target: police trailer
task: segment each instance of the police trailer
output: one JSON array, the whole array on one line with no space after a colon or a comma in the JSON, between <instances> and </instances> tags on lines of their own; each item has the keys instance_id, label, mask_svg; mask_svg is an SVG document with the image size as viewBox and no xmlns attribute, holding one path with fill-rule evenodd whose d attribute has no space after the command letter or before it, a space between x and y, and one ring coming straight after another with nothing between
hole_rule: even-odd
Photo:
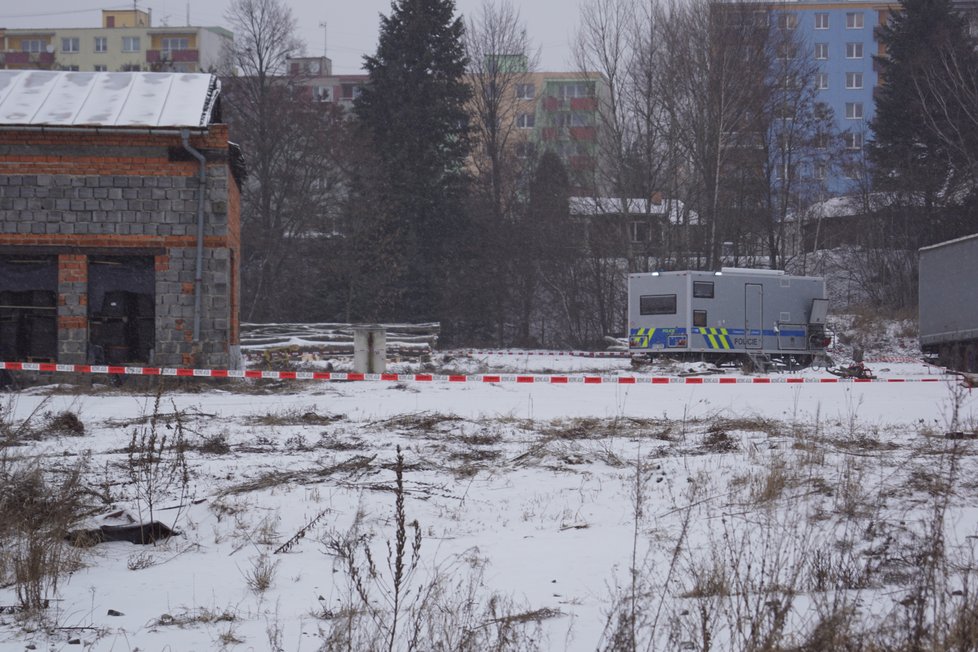
<instances>
[{"instance_id":1,"label":"police trailer","mask_svg":"<svg viewBox=\"0 0 978 652\"><path fill-rule=\"evenodd\" d=\"M773 359L805 365L825 356L825 349L830 341L825 330L828 305L823 278L788 275L779 270L724 268L720 271L685 271L630 274L628 284L629 349L632 354L702 360L718 364L743 362L760 369L767 369Z\"/></svg>"}]
</instances>

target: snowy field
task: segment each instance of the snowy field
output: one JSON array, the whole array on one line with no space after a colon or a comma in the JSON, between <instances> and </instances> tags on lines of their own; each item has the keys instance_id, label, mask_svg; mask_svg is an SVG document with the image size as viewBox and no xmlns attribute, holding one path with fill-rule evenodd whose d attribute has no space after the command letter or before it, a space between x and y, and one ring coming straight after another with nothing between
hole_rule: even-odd
<instances>
[{"instance_id":1,"label":"snowy field","mask_svg":"<svg viewBox=\"0 0 978 652\"><path fill-rule=\"evenodd\" d=\"M938 588L949 614L960 596L977 530L976 397L950 377L940 382L742 385L650 385L248 382L173 387L157 396L153 389L49 386L0 395L5 476L38 457L52 487L78 467L90 513L78 527L149 520L149 512L180 534L153 546L114 542L63 550L64 577L44 590L50 604L39 616L18 611L18 588L10 578L10 551L0 548L6 585L0 590L0 650L251 650L388 649L393 626L393 649L618 650L626 638L646 649L755 649L758 636L773 636L782 648L815 640L825 622L845 613L850 627L879 637L908 615L925 585ZM627 360L520 355L486 355L435 361L448 373L499 372L633 374ZM879 378L931 379L940 372L921 363L871 364ZM921 550L935 542L934 527L944 533L940 568L919 563ZM63 430L64 412L77 416L85 434ZM403 450L403 490L396 490L397 446ZM403 571L396 582L399 530L403 538ZM394 371L417 371L407 362ZM135 458L144 472L129 471Z\"/></svg>"}]
</instances>

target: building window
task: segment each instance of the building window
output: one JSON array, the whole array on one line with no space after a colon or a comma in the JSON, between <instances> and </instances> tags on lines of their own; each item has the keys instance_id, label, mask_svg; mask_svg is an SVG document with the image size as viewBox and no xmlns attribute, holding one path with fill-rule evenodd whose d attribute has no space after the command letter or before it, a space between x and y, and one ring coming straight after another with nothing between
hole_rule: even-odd
<instances>
[{"instance_id":1,"label":"building window","mask_svg":"<svg viewBox=\"0 0 978 652\"><path fill-rule=\"evenodd\" d=\"M845 167L845 175L847 179L853 180L857 180L861 179L861 175L859 167L855 165L850 165Z\"/></svg>"},{"instance_id":2,"label":"building window","mask_svg":"<svg viewBox=\"0 0 978 652\"><path fill-rule=\"evenodd\" d=\"M850 12L846 14L846 29L862 29L864 26L864 17L862 12Z\"/></svg>"},{"instance_id":3,"label":"building window","mask_svg":"<svg viewBox=\"0 0 978 652\"><path fill-rule=\"evenodd\" d=\"M850 42L846 44L846 57L849 59L863 59L863 42Z\"/></svg>"},{"instance_id":4,"label":"building window","mask_svg":"<svg viewBox=\"0 0 978 652\"><path fill-rule=\"evenodd\" d=\"M816 90L827 90L829 87L829 77L828 73L820 72L816 74Z\"/></svg>"},{"instance_id":5,"label":"building window","mask_svg":"<svg viewBox=\"0 0 978 652\"><path fill-rule=\"evenodd\" d=\"M820 60L827 60L829 57L829 52L828 43L815 43L815 59Z\"/></svg>"},{"instance_id":6,"label":"building window","mask_svg":"<svg viewBox=\"0 0 978 652\"><path fill-rule=\"evenodd\" d=\"M530 129L535 126L535 114L527 113L520 113L517 117L517 128Z\"/></svg>"},{"instance_id":7,"label":"building window","mask_svg":"<svg viewBox=\"0 0 978 652\"><path fill-rule=\"evenodd\" d=\"M780 59L791 60L795 58L796 54L796 47L794 44L786 43L782 43L778 45L778 55Z\"/></svg>"},{"instance_id":8,"label":"building window","mask_svg":"<svg viewBox=\"0 0 978 652\"><path fill-rule=\"evenodd\" d=\"M312 88L314 100L320 102L332 102L332 86L313 86Z\"/></svg>"},{"instance_id":9,"label":"building window","mask_svg":"<svg viewBox=\"0 0 978 652\"><path fill-rule=\"evenodd\" d=\"M630 230L631 242L635 243L648 242L650 239L650 234L649 223L642 221L632 221L630 224Z\"/></svg>"},{"instance_id":10,"label":"building window","mask_svg":"<svg viewBox=\"0 0 978 652\"><path fill-rule=\"evenodd\" d=\"M814 175L815 179L820 180L824 180L827 174L826 169L826 165L822 163L817 163L814 167Z\"/></svg>"},{"instance_id":11,"label":"building window","mask_svg":"<svg viewBox=\"0 0 978 652\"><path fill-rule=\"evenodd\" d=\"M703 310L693 310L693 326L703 328L707 327L707 311Z\"/></svg>"},{"instance_id":12,"label":"building window","mask_svg":"<svg viewBox=\"0 0 978 652\"><path fill-rule=\"evenodd\" d=\"M782 13L777 16L778 26L781 29L795 29L797 25L797 16L793 13Z\"/></svg>"},{"instance_id":13,"label":"building window","mask_svg":"<svg viewBox=\"0 0 978 652\"><path fill-rule=\"evenodd\" d=\"M640 297L640 315L663 315L676 314L676 294L668 295L648 295Z\"/></svg>"},{"instance_id":14,"label":"building window","mask_svg":"<svg viewBox=\"0 0 978 652\"><path fill-rule=\"evenodd\" d=\"M815 134L815 148L822 150L827 149L829 141L829 134L823 131L820 131Z\"/></svg>"},{"instance_id":15,"label":"building window","mask_svg":"<svg viewBox=\"0 0 978 652\"><path fill-rule=\"evenodd\" d=\"M846 89L863 89L863 72L846 72Z\"/></svg>"},{"instance_id":16,"label":"building window","mask_svg":"<svg viewBox=\"0 0 978 652\"><path fill-rule=\"evenodd\" d=\"M516 95L517 99L530 100L534 99L535 95L535 85L531 83L527 84L516 84Z\"/></svg>"},{"instance_id":17,"label":"building window","mask_svg":"<svg viewBox=\"0 0 978 652\"><path fill-rule=\"evenodd\" d=\"M94 52L99 53L104 53L108 51L107 44L107 37L94 37Z\"/></svg>"},{"instance_id":18,"label":"building window","mask_svg":"<svg viewBox=\"0 0 978 652\"><path fill-rule=\"evenodd\" d=\"M123 64L120 69L123 72L138 72L142 70L140 64Z\"/></svg>"},{"instance_id":19,"label":"building window","mask_svg":"<svg viewBox=\"0 0 978 652\"><path fill-rule=\"evenodd\" d=\"M44 51L46 46L45 42L39 39L23 39L21 42L21 51L25 52L38 53Z\"/></svg>"},{"instance_id":20,"label":"building window","mask_svg":"<svg viewBox=\"0 0 978 652\"><path fill-rule=\"evenodd\" d=\"M860 150L863 146L863 136L861 132L846 132L844 135L844 140L846 148L852 150Z\"/></svg>"},{"instance_id":21,"label":"building window","mask_svg":"<svg viewBox=\"0 0 978 652\"><path fill-rule=\"evenodd\" d=\"M162 51L189 50L189 39L185 37L176 38L174 37L166 37L161 39Z\"/></svg>"},{"instance_id":22,"label":"building window","mask_svg":"<svg viewBox=\"0 0 978 652\"><path fill-rule=\"evenodd\" d=\"M61 51L67 53L77 53L80 49L80 39L76 37L67 37L61 39Z\"/></svg>"},{"instance_id":23,"label":"building window","mask_svg":"<svg viewBox=\"0 0 978 652\"><path fill-rule=\"evenodd\" d=\"M123 52L136 52L140 51L140 37L136 36L137 37L123 37L122 41L123 45L122 48Z\"/></svg>"},{"instance_id":24,"label":"building window","mask_svg":"<svg viewBox=\"0 0 978 652\"><path fill-rule=\"evenodd\" d=\"M107 70L107 66L103 64L96 64L92 69L96 72L106 72Z\"/></svg>"},{"instance_id":25,"label":"building window","mask_svg":"<svg viewBox=\"0 0 978 652\"><path fill-rule=\"evenodd\" d=\"M66 71L74 72L78 72L81 68L77 65L70 65L66 66L63 66L62 69Z\"/></svg>"},{"instance_id":26,"label":"building window","mask_svg":"<svg viewBox=\"0 0 978 652\"><path fill-rule=\"evenodd\" d=\"M516 144L516 155L520 158L525 159L533 157L535 153L535 143L523 141Z\"/></svg>"},{"instance_id":27,"label":"building window","mask_svg":"<svg viewBox=\"0 0 978 652\"><path fill-rule=\"evenodd\" d=\"M855 120L859 120L863 119L863 103L858 102L845 103L845 109L846 119Z\"/></svg>"},{"instance_id":28,"label":"building window","mask_svg":"<svg viewBox=\"0 0 978 652\"><path fill-rule=\"evenodd\" d=\"M560 99L582 98L589 97L593 97L594 93L594 85L591 83L573 83L571 84L563 84L557 87L557 94Z\"/></svg>"},{"instance_id":29,"label":"building window","mask_svg":"<svg viewBox=\"0 0 978 652\"><path fill-rule=\"evenodd\" d=\"M693 298L714 298L714 282L697 281L693 281Z\"/></svg>"},{"instance_id":30,"label":"building window","mask_svg":"<svg viewBox=\"0 0 978 652\"><path fill-rule=\"evenodd\" d=\"M829 13L815 13L815 29L820 30L829 29Z\"/></svg>"}]
</instances>

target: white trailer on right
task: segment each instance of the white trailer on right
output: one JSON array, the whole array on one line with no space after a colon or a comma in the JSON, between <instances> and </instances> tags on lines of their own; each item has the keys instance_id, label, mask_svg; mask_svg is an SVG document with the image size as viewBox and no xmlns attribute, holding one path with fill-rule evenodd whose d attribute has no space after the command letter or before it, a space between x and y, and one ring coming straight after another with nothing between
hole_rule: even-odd
<instances>
[{"instance_id":1,"label":"white trailer on right","mask_svg":"<svg viewBox=\"0 0 978 652\"><path fill-rule=\"evenodd\" d=\"M978 233L919 249L919 340L922 352L938 358L940 364L959 371L978 372Z\"/></svg>"}]
</instances>

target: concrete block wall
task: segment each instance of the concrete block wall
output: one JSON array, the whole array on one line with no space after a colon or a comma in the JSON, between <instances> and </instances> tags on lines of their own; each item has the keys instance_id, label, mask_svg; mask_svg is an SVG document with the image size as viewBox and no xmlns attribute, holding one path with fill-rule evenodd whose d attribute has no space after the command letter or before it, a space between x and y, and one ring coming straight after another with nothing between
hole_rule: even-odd
<instances>
[{"instance_id":1,"label":"concrete block wall","mask_svg":"<svg viewBox=\"0 0 978 652\"><path fill-rule=\"evenodd\" d=\"M184 152L178 135L151 134L136 130L131 134L107 133L0 131L0 252L42 251L59 255L59 363L84 363L87 358L87 262L90 255L155 255L156 341L154 363L161 366L228 367L238 364L238 266L240 258L240 201L237 186L229 171L226 126L213 124L207 133L193 135L190 143L208 157L204 217L205 231L200 344L193 343L198 181L198 163Z\"/></svg>"}]
</instances>

